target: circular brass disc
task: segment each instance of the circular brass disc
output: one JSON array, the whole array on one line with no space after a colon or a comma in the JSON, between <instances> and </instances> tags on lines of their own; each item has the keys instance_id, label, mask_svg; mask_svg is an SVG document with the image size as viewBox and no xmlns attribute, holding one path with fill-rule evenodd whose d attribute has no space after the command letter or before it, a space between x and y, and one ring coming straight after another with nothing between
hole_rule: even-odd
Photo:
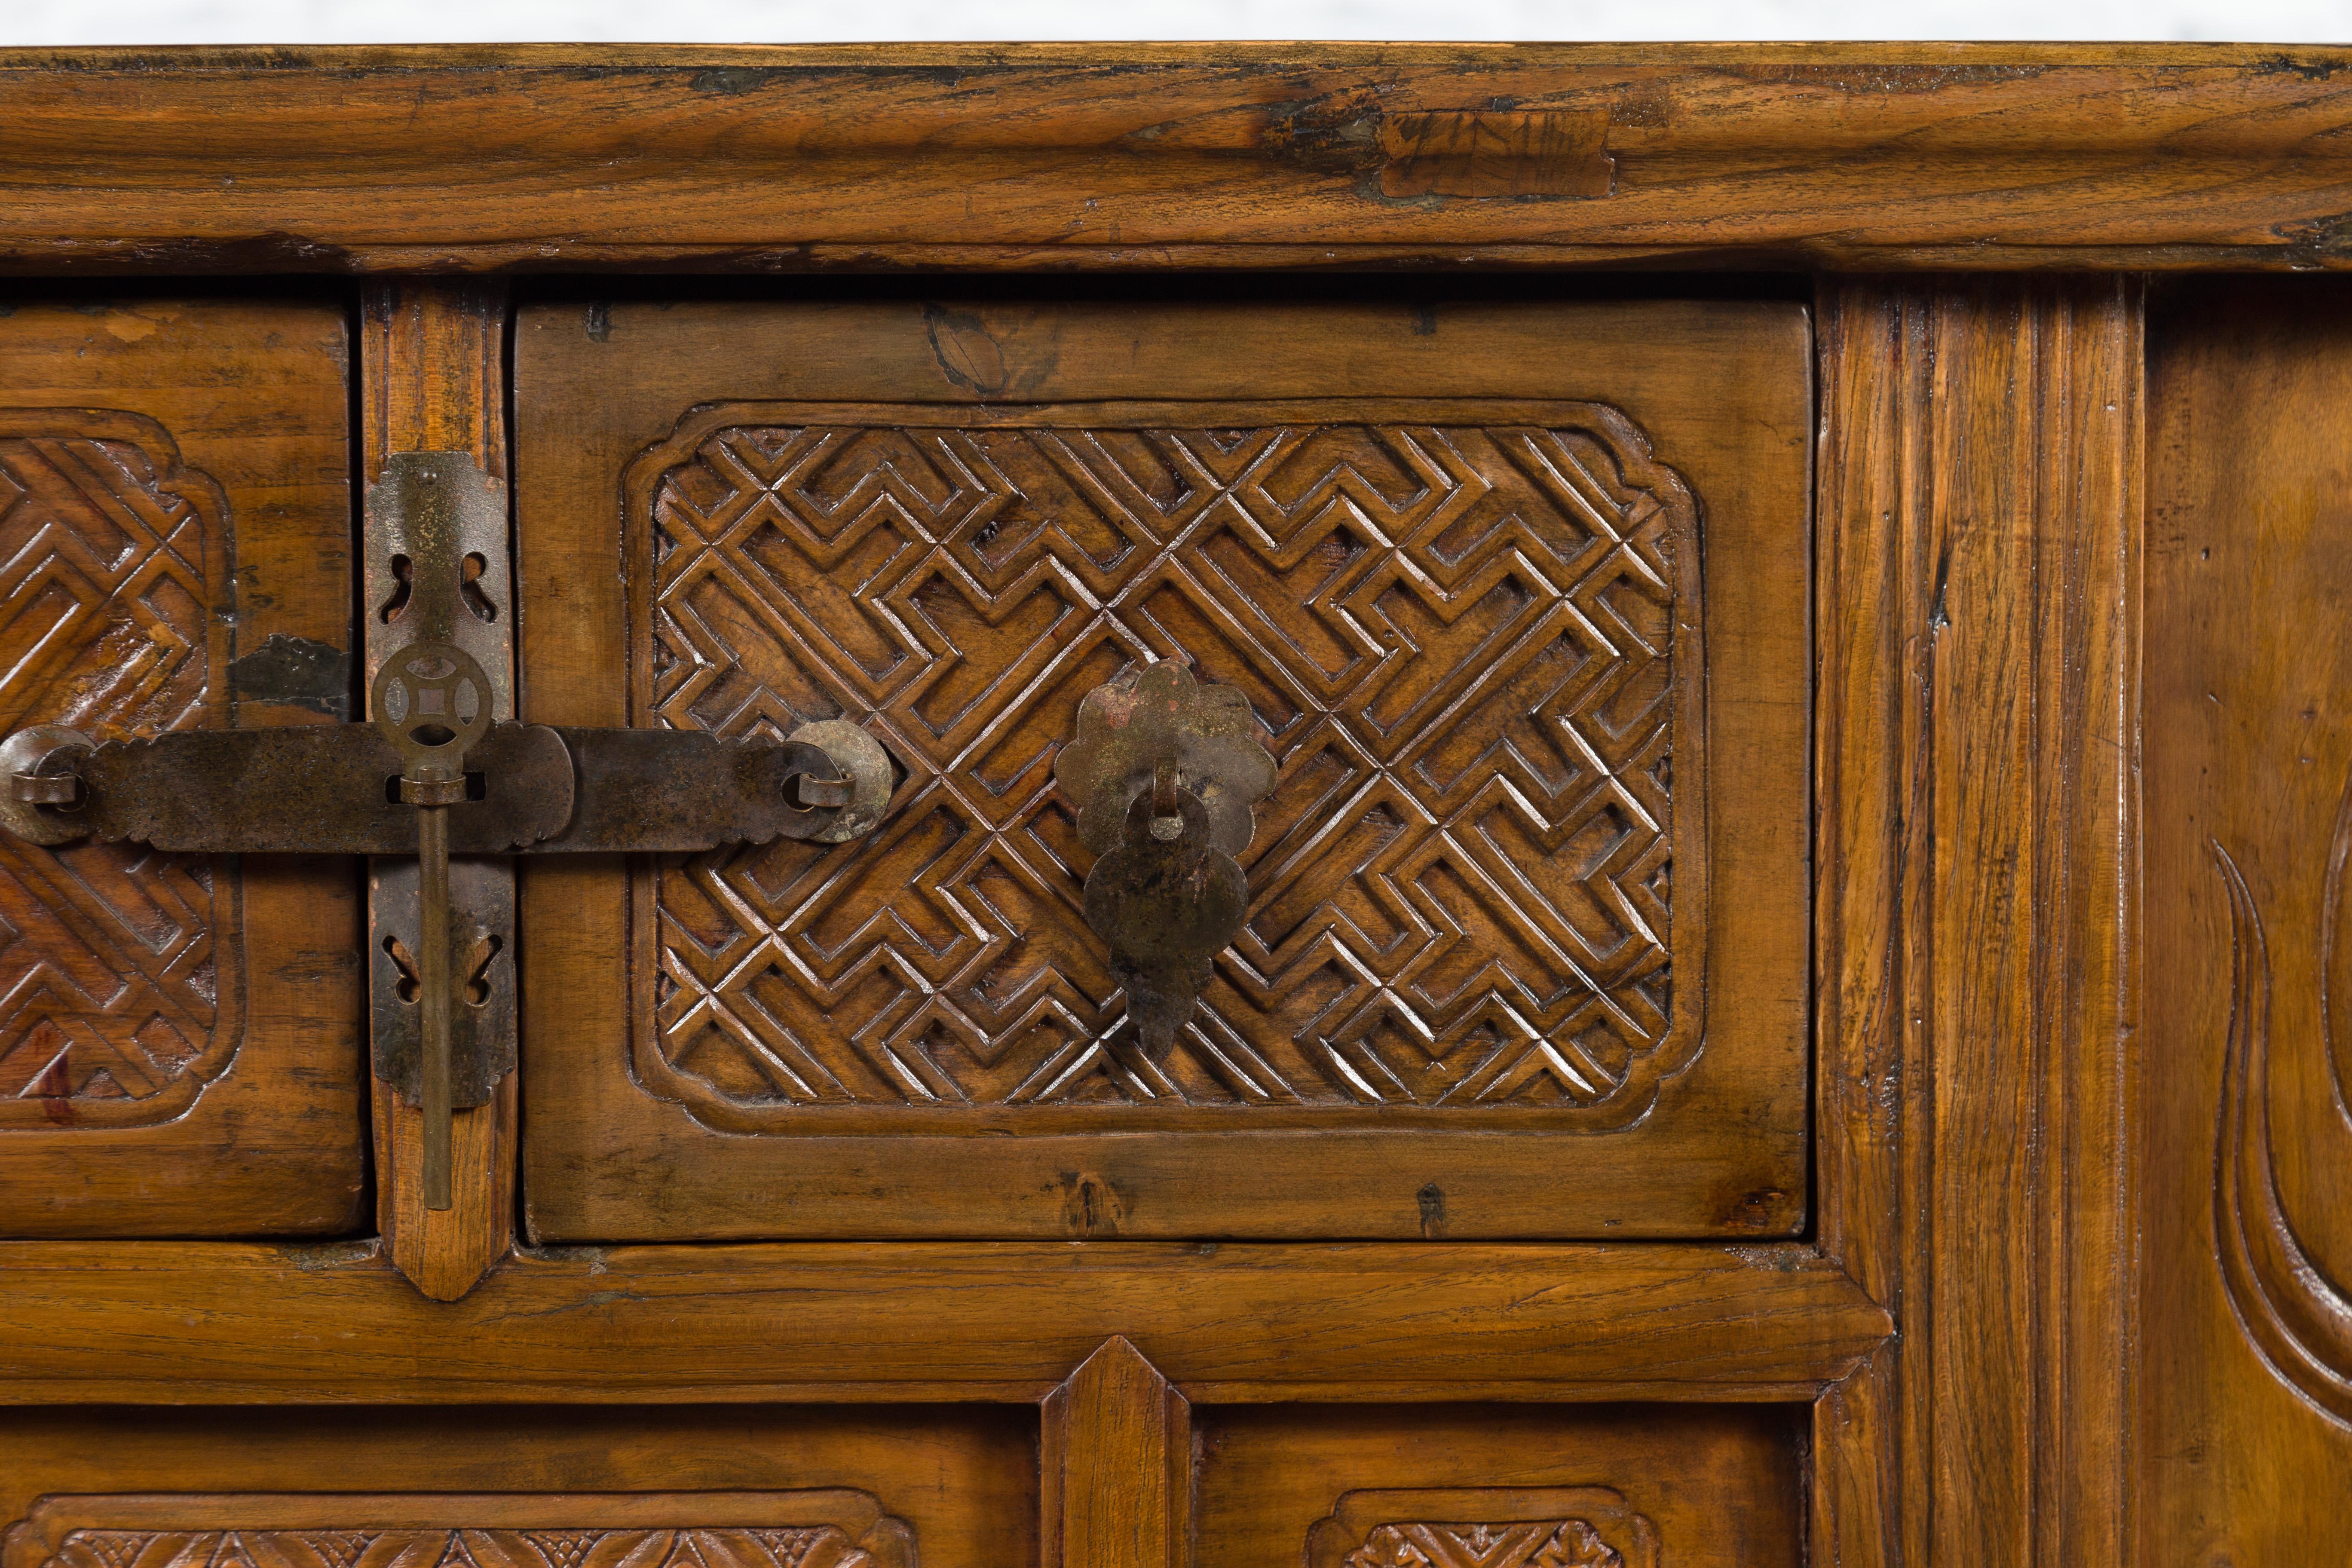
<instances>
[{"instance_id":1,"label":"circular brass disc","mask_svg":"<svg viewBox=\"0 0 2352 1568\"><path fill-rule=\"evenodd\" d=\"M804 724L786 738L814 745L825 752L852 783L851 799L830 827L813 837L813 841L830 844L848 841L870 832L885 816L894 789L893 767L887 750L859 725L845 719Z\"/></svg>"}]
</instances>

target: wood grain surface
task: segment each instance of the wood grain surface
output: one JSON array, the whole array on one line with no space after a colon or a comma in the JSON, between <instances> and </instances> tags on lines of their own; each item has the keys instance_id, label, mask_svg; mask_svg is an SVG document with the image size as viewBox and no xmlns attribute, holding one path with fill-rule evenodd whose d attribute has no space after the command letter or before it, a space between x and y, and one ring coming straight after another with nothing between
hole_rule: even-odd
<instances>
[{"instance_id":1,"label":"wood grain surface","mask_svg":"<svg viewBox=\"0 0 2352 1568\"><path fill-rule=\"evenodd\" d=\"M2352 542L2352 300L2339 289L2283 283L2182 289L2152 311L2148 710L2148 1058L2166 1067L2147 1079L2147 1189L2141 1206L2147 1370L2136 1435L2145 1477L2133 1512L2151 1554L2200 1562L2328 1561L2347 1539L2341 1501L2352 1488L2352 1121L2346 1112L2344 885L2352 826L2345 806L2352 767L2351 648L2344 610Z\"/></svg>"},{"instance_id":2,"label":"wood grain surface","mask_svg":"<svg viewBox=\"0 0 2352 1568\"><path fill-rule=\"evenodd\" d=\"M1181 1568L1192 1560L1188 1514L1192 1492L1193 1449L1189 1402L1125 1338L1114 1336L1096 1351L1043 1402L1040 1484L1045 1568Z\"/></svg>"},{"instance_id":3,"label":"wood grain surface","mask_svg":"<svg viewBox=\"0 0 2352 1568\"><path fill-rule=\"evenodd\" d=\"M352 623L346 322L331 303L216 300L58 300L18 298L0 311L0 530L5 530L0 731L36 721L68 722L106 740L191 724L250 726L327 721L348 714ZM5 919L6 1009L0 1016L0 1235L180 1236L335 1233L359 1222L363 1181L355 879L347 862L170 858L134 845L0 846L0 919Z\"/></svg>"},{"instance_id":4,"label":"wood grain surface","mask_svg":"<svg viewBox=\"0 0 2352 1568\"><path fill-rule=\"evenodd\" d=\"M1803 1216L1808 323L1790 305L964 304L909 298L894 303L537 306L517 324L523 711L532 721L779 731L846 713L892 747L906 775L893 816L870 842L820 851L792 844L674 865L631 903L609 862L524 868L527 1218L537 1239L1091 1236L1609 1237L1790 1233ZM1260 905L1212 984L1202 1030L1164 1063L1111 1038L1113 983L1076 906L1085 863L1049 770L1082 692L1130 658L1185 653L1249 695L1288 768L1250 862ZM1139 491L1191 421L1231 416L1256 434L1198 432L1192 463L1293 447L1335 476L1285 525L1279 501L1197 470L1198 510ZM1670 636L1659 616L1661 528L1683 507L1700 517ZM1351 567L1381 590L1303 616L1290 606ZM1586 705L1570 671L1614 647ZM1671 887L1654 828L1672 816Z\"/></svg>"},{"instance_id":5,"label":"wood grain surface","mask_svg":"<svg viewBox=\"0 0 2352 1568\"><path fill-rule=\"evenodd\" d=\"M1494 1397L1804 1400L1849 1373L1889 1335L1890 1319L1842 1272L1802 1246L1237 1245L1015 1243L577 1248L516 1254L454 1305L424 1300L372 1244L0 1244L0 1280L13 1332L0 1340L0 1402L375 1403L1041 1400L1113 1334L1124 1336L1191 1400Z\"/></svg>"},{"instance_id":6,"label":"wood grain surface","mask_svg":"<svg viewBox=\"0 0 2352 1568\"><path fill-rule=\"evenodd\" d=\"M1816 1406L1814 1531L1841 1562L2122 1563L2129 1559L2130 1417L2137 1365L2133 1224L2138 1009L2139 552L2144 406L2140 294L2127 279L1948 284L1860 283L1826 288L1822 305L1820 930L1822 1241L1906 1326L1875 1365Z\"/></svg>"},{"instance_id":7,"label":"wood grain surface","mask_svg":"<svg viewBox=\"0 0 2352 1568\"><path fill-rule=\"evenodd\" d=\"M989 268L1676 265L1990 268L2342 266L2352 194L2352 54L2236 46L1367 45L1023 46L70 51L0 53L0 110L15 127L0 162L15 196L0 217L0 257L17 269L392 270L669 266L760 272L921 265Z\"/></svg>"}]
</instances>

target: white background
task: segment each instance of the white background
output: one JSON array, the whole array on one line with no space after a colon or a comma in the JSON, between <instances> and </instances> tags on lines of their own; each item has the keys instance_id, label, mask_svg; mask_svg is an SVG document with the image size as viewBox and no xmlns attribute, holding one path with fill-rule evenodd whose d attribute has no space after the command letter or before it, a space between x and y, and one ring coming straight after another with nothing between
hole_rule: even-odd
<instances>
[{"instance_id":1,"label":"white background","mask_svg":"<svg viewBox=\"0 0 2352 1568\"><path fill-rule=\"evenodd\" d=\"M0 45L559 41L719 42L1063 39L1655 40L1943 39L2352 42L2352 0L0 0Z\"/></svg>"}]
</instances>

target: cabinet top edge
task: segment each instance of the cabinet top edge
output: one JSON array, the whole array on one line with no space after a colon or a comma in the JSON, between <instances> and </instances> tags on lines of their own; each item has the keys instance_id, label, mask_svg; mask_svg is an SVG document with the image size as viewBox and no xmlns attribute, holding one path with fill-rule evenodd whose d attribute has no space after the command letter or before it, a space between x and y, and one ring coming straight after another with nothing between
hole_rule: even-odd
<instances>
[{"instance_id":1,"label":"cabinet top edge","mask_svg":"<svg viewBox=\"0 0 2352 1568\"><path fill-rule=\"evenodd\" d=\"M1168 268L2315 269L2352 267L2352 48L2224 45L1684 44L1284 45L514 46L0 50L0 275L612 271L1163 270Z\"/></svg>"},{"instance_id":2,"label":"cabinet top edge","mask_svg":"<svg viewBox=\"0 0 2352 1568\"><path fill-rule=\"evenodd\" d=\"M498 68L682 70L739 65L813 71L906 68L1104 69L1484 65L1538 68L1651 68L1734 70L1781 67L2004 67L2026 68L2255 69L2305 77L2352 68L2352 46L2215 42L1806 41L1769 42L1372 41L1276 40L1252 41L1015 41L726 44L591 43L451 43L384 45L182 45L0 47L0 71L183 73L206 71L345 72Z\"/></svg>"}]
</instances>

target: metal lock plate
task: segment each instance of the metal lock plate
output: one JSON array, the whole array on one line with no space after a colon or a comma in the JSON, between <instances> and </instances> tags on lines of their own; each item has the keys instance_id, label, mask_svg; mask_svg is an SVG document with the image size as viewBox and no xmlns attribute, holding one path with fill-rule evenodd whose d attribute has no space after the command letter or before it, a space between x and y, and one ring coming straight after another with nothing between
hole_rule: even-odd
<instances>
[{"instance_id":1,"label":"metal lock plate","mask_svg":"<svg viewBox=\"0 0 2352 1568\"><path fill-rule=\"evenodd\" d=\"M1079 807L1080 841L1098 857L1084 885L1087 922L1108 945L1109 961L1147 1053L1164 1058L1189 1019L1213 958L1238 932L1249 907L1246 877L1235 859L1255 835L1255 806L1274 790L1278 773L1245 696L1233 687L1202 685L1184 660L1166 660L1126 669L1087 693L1079 705L1076 736L1056 757L1056 781Z\"/></svg>"},{"instance_id":2,"label":"metal lock plate","mask_svg":"<svg viewBox=\"0 0 2352 1568\"><path fill-rule=\"evenodd\" d=\"M509 866L501 861L460 858L449 862L454 994L452 1010L450 1103L455 1110L488 1104L517 1059L514 882ZM416 876L386 876L414 863L384 860L371 871L369 915L371 1009L374 1024L373 1072L404 1103L422 1102L421 910Z\"/></svg>"}]
</instances>

